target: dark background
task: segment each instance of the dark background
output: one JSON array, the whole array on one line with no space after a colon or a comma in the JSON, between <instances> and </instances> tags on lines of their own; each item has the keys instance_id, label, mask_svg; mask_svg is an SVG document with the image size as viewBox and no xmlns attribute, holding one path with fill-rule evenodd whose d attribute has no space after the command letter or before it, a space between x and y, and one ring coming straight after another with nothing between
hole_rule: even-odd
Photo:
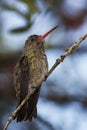
<instances>
[{"instance_id":1,"label":"dark background","mask_svg":"<svg viewBox=\"0 0 87 130\"><path fill-rule=\"evenodd\" d=\"M57 25L61 26L53 32L45 41L46 48L46 52L48 59L49 65L49 69L54 64L56 60L60 55L64 53L65 49L71 45L87 32L87 0L40 0L0 0L0 129L2 129L11 113L11 112L15 110L16 106L16 100L15 91L13 83L13 74L16 63L22 52L24 45L25 41L30 34L35 34L39 35L43 34L50 29ZM20 123L16 123L16 121L12 122L7 130L36 130L34 129L41 130L86 130L87 126L87 39L82 42L80 46L74 51L74 53L66 58L63 63L61 63L43 84L41 90L41 92L38 104L38 117L36 121L35 118L31 124L28 121Z\"/></svg>"}]
</instances>

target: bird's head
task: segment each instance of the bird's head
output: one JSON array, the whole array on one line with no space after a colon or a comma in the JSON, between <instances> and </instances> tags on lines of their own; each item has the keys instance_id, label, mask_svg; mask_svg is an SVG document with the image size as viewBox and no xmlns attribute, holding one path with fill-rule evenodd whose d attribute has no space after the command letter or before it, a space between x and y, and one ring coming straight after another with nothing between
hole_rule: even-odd
<instances>
[{"instance_id":1,"label":"bird's head","mask_svg":"<svg viewBox=\"0 0 87 130\"><path fill-rule=\"evenodd\" d=\"M36 35L31 35L28 39L25 44L27 47L27 45L30 46L34 47L35 45L35 47L38 46L43 46L44 42L44 40L49 34L55 30L58 26L56 26L44 34L40 36Z\"/></svg>"}]
</instances>

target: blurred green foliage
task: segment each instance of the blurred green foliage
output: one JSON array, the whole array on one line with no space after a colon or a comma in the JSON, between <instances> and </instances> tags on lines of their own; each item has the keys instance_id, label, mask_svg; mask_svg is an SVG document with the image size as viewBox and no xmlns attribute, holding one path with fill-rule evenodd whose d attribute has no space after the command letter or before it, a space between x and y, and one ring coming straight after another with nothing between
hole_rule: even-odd
<instances>
[{"instance_id":1,"label":"blurred green foliage","mask_svg":"<svg viewBox=\"0 0 87 130\"><path fill-rule=\"evenodd\" d=\"M40 12L39 8L38 8L36 3L35 0L30 1L32 0L19 0L20 2L25 4L26 5L28 9L26 13L21 10L19 9L21 8L18 8L14 5L8 3L10 2L5 3L7 2L2 2L2 5L1 5L3 9L9 11L13 11L23 18L24 19L26 24L25 25L25 26L20 27L12 29L12 30L9 31L12 33L20 33L26 31L31 27L33 23L32 20L31 21L33 15L35 15L35 13L39 13Z\"/></svg>"}]
</instances>

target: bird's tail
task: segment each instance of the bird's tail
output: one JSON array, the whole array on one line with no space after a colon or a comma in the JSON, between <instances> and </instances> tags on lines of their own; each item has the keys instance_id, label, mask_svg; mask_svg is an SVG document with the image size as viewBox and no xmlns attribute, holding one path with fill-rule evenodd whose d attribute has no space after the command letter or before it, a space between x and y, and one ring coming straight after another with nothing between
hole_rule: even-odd
<instances>
[{"instance_id":1,"label":"bird's tail","mask_svg":"<svg viewBox=\"0 0 87 130\"><path fill-rule=\"evenodd\" d=\"M31 94L31 97L29 99L24 105L21 109L17 114L17 122L23 121L24 120L28 120L29 118L29 121L32 121L32 117L36 118L37 116L37 107L36 107L39 95L40 88L39 90L38 88L32 96ZM18 105L21 103L20 101Z\"/></svg>"}]
</instances>

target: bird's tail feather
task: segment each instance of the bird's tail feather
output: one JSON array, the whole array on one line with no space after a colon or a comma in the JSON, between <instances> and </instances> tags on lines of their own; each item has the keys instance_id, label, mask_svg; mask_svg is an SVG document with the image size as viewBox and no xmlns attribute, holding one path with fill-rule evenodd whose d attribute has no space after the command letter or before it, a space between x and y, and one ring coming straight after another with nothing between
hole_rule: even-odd
<instances>
[{"instance_id":1,"label":"bird's tail feather","mask_svg":"<svg viewBox=\"0 0 87 130\"><path fill-rule=\"evenodd\" d=\"M32 121L32 117L36 118L37 116L37 107L36 107L38 99L40 89L37 89L33 95L31 95L31 96L27 103L25 104L24 105L21 109L17 114L17 122L18 122L29 119L29 121ZM20 104L20 103L19 102L19 104Z\"/></svg>"},{"instance_id":2,"label":"bird's tail feather","mask_svg":"<svg viewBox=\"0 0 87 130\"><path fill-rule=\"evenodd\" d=\"M26 103L17 114L17 122L22 122L20 121L24 120L26 113Z\"/></svg>"}]
</instances>

